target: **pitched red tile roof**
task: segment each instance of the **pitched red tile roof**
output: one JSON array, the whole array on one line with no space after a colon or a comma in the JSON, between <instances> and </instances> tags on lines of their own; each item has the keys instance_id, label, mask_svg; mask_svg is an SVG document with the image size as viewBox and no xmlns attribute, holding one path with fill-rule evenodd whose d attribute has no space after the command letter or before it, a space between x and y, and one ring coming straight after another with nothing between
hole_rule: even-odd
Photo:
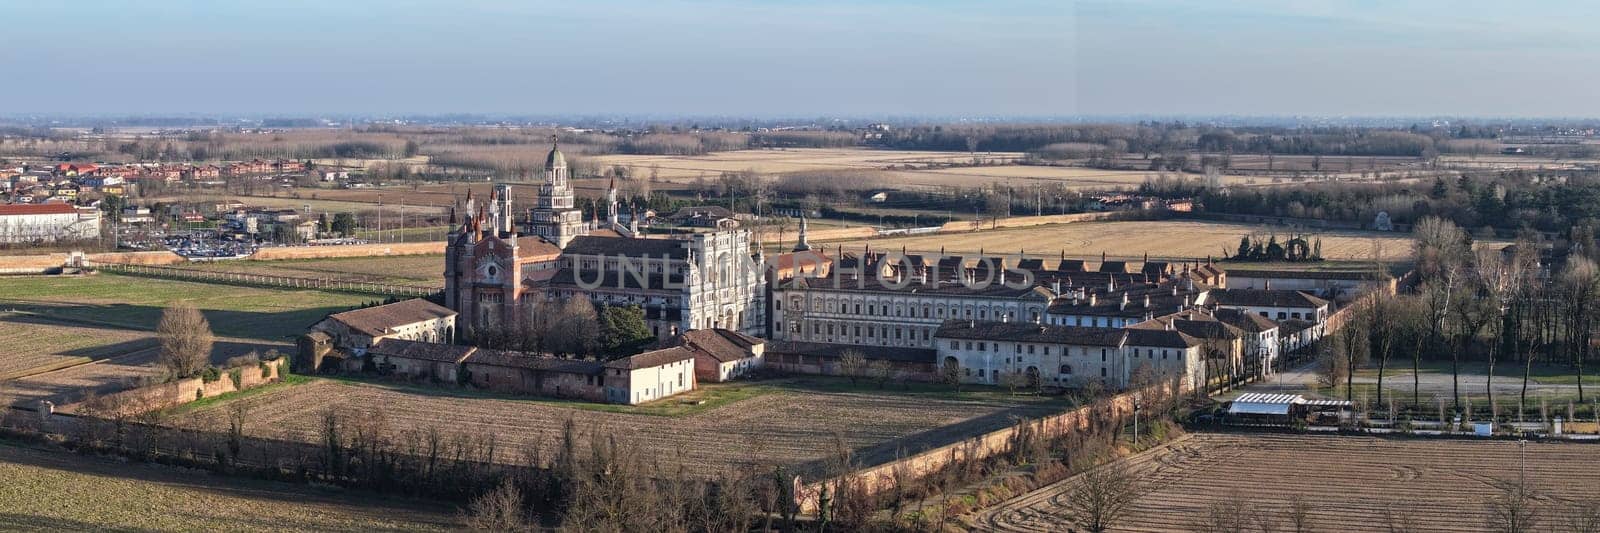
<instances>
[{"instance_id":1,"label":"pitched red tile roof","mask_svg":"<svg viewBox=\"0 0 1600 533\"><path fill-rule=\"evenodd\" d=\"M655 367L686 360L694 359L694 353L690 350L680 346L651 351L607 362L605 368L630 370Z\"/></svg>"},{"instance_id":2,"label":"pitched red tile roof","mask_svg":"<svg viewBox=\"0 0 1600 533\"><path fill-rule=\"evenodd\" d=\"M77 208L71 204L53 203L51 204L22 204L0 205L0 216L21 215L64 214L77 213Z\"/></svg>"},{"instance_id":3,"label":"pitched red tile roof","mask_svg":"<svg viewBox=\"0 0 1600 533\"><path fill-rule=\"evenodd\" d=\"M333 314L329 318L345 324L348 328L370 336L386 335L391 328L456 315L456 312L420 298Z\"/></svg>"}]
</instances>

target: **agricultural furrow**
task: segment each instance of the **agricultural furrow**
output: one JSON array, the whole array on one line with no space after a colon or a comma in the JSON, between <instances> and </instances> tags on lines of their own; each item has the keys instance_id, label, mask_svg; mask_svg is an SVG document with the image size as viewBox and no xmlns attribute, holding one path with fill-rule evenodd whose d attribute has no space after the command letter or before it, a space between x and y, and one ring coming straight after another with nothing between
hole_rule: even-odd
<instances>
[{"instance_id":1,"label":"agricultural furrow","mask_svg":"<svg viewBox=\"0 0 1600 533\"><path fill-rule=\"evenodd\" d=\"M1573 501L1583 501L1600 475L1600 461L1593 460L1599 449L1585 444L1531 443L1522 451L1514 441L1412 440L1328 436L1200 434L1180 445L1125 460L1149 489L1115 530L1145 532L1194 530L1215 502L1235 500L1247 503L1262 516L1278 521L1279 529L1292 495L1310 504L1309 516L1319 530L1382 531L1401 525L1415 531L1474 531L1486 528L1486 501L1510 480L1524 474L1540 496L1538 500L1554 512ZM1067 526L1066 501L1069 483L1063 482L1022 496L970 519L978 528L999 531L1058 531Z\"/></svg>"}]
</instances>

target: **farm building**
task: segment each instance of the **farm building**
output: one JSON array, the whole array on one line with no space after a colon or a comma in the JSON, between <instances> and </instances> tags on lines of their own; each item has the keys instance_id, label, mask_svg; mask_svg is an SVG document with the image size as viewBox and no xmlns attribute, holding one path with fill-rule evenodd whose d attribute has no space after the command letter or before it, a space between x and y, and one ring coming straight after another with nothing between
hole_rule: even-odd
<instances>
[{"instance_id":1,"label":"farm building","mask_svg":"<svg viewBox=\"0 0 1600 533\"><path fill-rule=\"evenodd\" d=\"M692 390L696 387L695 356L691 350L683 347L673 347L646 352L604 363L604 383L606 400L614 403L639 404L667 397Z\"/></svg>"},{"instance_id":2,"label":"farm building","mask_svg":"<svg viewBox=\"0 0 1600 533\"><path fill-rule=\"evenodd\" d=\"M419 298L332 314L310 328L324 333L330 337L334 348L349 352L353 355L359 355L379 340L394 339L448 344L454 342L456 312L423 299Z\"/></svg>"},{"instance_id":3,"label":"farm building","mask_svg":"<svg viewBox=\"0 0 1600 533\"><path fill-rule=\"evenodd\" d=\"M467 376L466 382L480 388L501 392L601 401L605 399L603 388L602 363L596 361L569 359L507 351L479 349L470 354L463 363Z\"/></svg>"},{"instance_id":4,"label":"farm building","mask_svg":"<svg viewBox=\"0 0 1600 533\"><path fill-rule=\"evenodd\" d=\"M1386 287L1393 291L1396 279L1381 273L1366 271L1346 272L1324 271L1236 270L1229 273L1226 287L1232 289L1268 289L1305 291L1323 298L1335 298L1341 295L1354 295L1371 288Z\"/></svg>"},{"instance_id":5,"label":"farm building","mask_svg":"<svg viewBox=\"0 0 1600 533\"><path fill-rule=\"evenodd\" d=\"M765 341L739 332L721 329L704 329L685 332L677 338L677 344L692 351L695 358L695 373L698 381L711 382L723 382L738 378L761 367L764 361Z\"/></svg>"},{"instance_id":6,"label":"farm building","mask_svg":"<svg viewBox=\"0 0 1600 533\"><path fill-rule=\"evenodd\" d=\"M1326 320L1331 310L1329 301L1300 290L1278 289L1220 289L1210 291L1209 299L1213 307L1220 309L1236 309L1280 321L1287 319L1301 319L1316 323L1320 323Z\"/></svg>"},{"instance_id":7,"label":"farm building","mask_svg":"<svg viewBox=\"0 0 1600 533\"><path fill-rule=\"evenodd\" d=\"M934 349L894 347L872 347L864 349L838 344L792 341L775 341L766 351L764 357L766 366L792 373L818 375L842 375L838 362L846 351L857 350L867 362L884 361L888 363L893 374L907 380L929 382L937 380L936 353Z\"/></svg>"},{"instance_id":8,"label":"farm building","mask_svg":"<svg viewBox=\"0 0 1600 533\"><path fill-rule=\"evenodd\" d=\"M967 383L1000 384L1010 375L1018 376L1030 387L1067 388L1081 386L1084 381L1099 381L1108 388L1119 389L1127 387L1141 367L1147 368L1152 377L1183 376L1184 388L1195 386L1202 375L1200 348L1204 341L1175 329L1131 329L1103 327L1057 326L1031 323L953 320L943 325L934 336L940 368L957 373L958 378Z\"/></svg>"},{"instance_id":9,"label":"farm building","mask_svg":"<svg viewBox=\"0 0 1600 533\"><path fill-rule=\"evenodd\" d=\"M0 243L29 243L92 239L99 238L101 221L99 211L95 209L81 209L70 204L55 203L51 204L26 204L0 205Z\"/></svg>"},{"instance_id":10,"label":"farm building","mask_svg":"<svg viewBox=\"0 0 1600 533\"><path fill-rule=\"evenodd\" d=\"M367 350L367 355L379 371L415 379L451 383L457 382L460 377L461 363L476 349L472 347L397 339L382 339Z\"/></svg>"}]
</instances>

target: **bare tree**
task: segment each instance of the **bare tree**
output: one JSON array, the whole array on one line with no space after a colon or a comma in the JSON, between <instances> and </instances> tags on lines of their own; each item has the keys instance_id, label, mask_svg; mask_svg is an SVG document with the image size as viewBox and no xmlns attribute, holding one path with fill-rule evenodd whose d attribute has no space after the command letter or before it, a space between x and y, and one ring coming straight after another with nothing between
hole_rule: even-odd
<instances>
[{"instance_id":1,"label":"bare tree","mask_svg":"<svg viewBox=\"0 0 1600 533\"><path fill-rule=\"evenodd\" d=\"M1578 376L1578 402L1583 403L1585 396L1585 391L1583 387L1583 365L1590 349L1590 341L1597 301L1600 297L1600 269L1595 262L1583 257L1574 257L1569 259L1558 280L1566 307L1564 315L1568 323L1567 331L1569 345Z\"/></svg>"},{"instance_id":2,"label":"bare tree","mask_svg":"<svg viewBox=\"0 0 1600 533\"><path fill-rule=\"evenodd\" d=\"M1298 492L1290 495L1290 500L1286 512L1286 519L1289 530L1293 533L1310 533L1313 528L1312 520L1310 515L1312 510L1310 503L1303 498Z\"/></svg>"},{"instance_id":3,"label":"bare tree","mask_svg":"<svg viewBox=\"0 0 1600 533\"><path fill-rule=\"evenodd\" d=\"M878 388L883 389L890 379L894 377L894 368L888 361L880 359L868 363L866 369L867 374L871 377Z\"/></svg>"},{"instance_id":4,"label":"bare tree","mask_svg":"<svg viewBox=\"0 0 1600 533\"><path fill-rule=\"evenodd\" d=\"M524 509L524 499L520 490L508 477L494 489L472 500L469 508L462 518L469 530L502 533L533 531L535 525Z\"/></svg>"},{"instance_id":5,"label":"bare tree","mask_svg":"<svg viewBox=\"0 0 1600 533\"><path fill-rule=\"evenodd\" d=\"M201 312L189 302L176 302L165 309L157 328L157 337L161 349L160 356L161 363L174 378L186 378L199 374L208 364L214 338L208 322Z\"/></svg>"},{"instance_id":6,"label":"bare tree","mask_svg":"<svg viewBox=\"0 0 1600 533\"><path fill-rule=\"evenodd\" d=\"M1141 494L1142 489L1133 473L1120 463L1113 463L1088 471L1081 475L1069 493L1067 500L1067 509L1072 521L1088 531L1097 533L1106 531L1120 522Z\"/></svg>"},{"instance_id":7,"label":"bare tree","mask_svg":"<svg viewBox=\"0 0 1600 533\"><path fill-rule=\"evenodd\" d=\"M1228 494L1221 499L1214 500L1208 505L1204 514L1196 518L1189 526L1189 530L1201 533L1243 533L1258 523L1258 517L1253 505L1243 496L1235 491Z\"/></svg>"},{"instance_id":8,"label":"bare tree","mask_svg":"<svg viewBox=\"0 0 1600 533\"><path fill-rule=\"evenodd\" d=\"M1489 498L1485 503L1488 516L1486 526L1492 531L1507 533L1522 533L1533 531L1541 521L1537 500L1537 495L1528 482L1525 476L1519 475L1516 479L1499 484L1497 493Z\"/></svg>"},{"instance_id":9,"label":"bare tree","mask_svg":"<svg viewBox=\"0 0 1600 533\"><path fill-rule=\"evenodd\" d=\"M849 378L852 385L856 384L859 378L865 375L868 365L863 353L859 350L853 349L846 349L841 354L837 364L838 373Z\"/></svg>"}]
</instances>

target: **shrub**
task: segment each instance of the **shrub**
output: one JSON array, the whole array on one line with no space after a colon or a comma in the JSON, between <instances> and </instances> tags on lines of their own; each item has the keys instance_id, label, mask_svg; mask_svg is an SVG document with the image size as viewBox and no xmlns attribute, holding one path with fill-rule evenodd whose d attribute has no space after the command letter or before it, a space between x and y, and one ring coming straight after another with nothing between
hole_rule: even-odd
<instances>
[{"instance_id":1,"label":"shrub","mask_svg":"<svg viewBox=\"0 0 1600 533\"><path fill-rule=\"evenodd\" d=\"M200 373L202 380L207 383L214 382L221 378L221 372L216 366L207 366Z\"/></svg>"},{"instance_id":2,"label":"shrub","mask_svg":"<svg viewBox=\"0 0 1600 533\"><path fill-rule=\"evenodd\" d=\"M236 391L243 389L242 382L242 369L236 368L229 371L228 375L234 386Z\"/></svg>"},{"instance_id":3,"label":"shrub","mask_svg":"<svg viewBox=\"0 0 1600 533\"><path fill-rule=\"evenodd\" d=\"M263 360L253 351L244 355L232 357L225 361L224 368L240 368L248 366L254 366L260 364Z\"/></svg>"},{"instance_id":4,"label":"shrub","mask_svg":"<svg viewBox=\"0 0 1600 533\"><path fill-rule=\"evenodd\" d=\"M272 370L271 365L264 361L258 364L261 374L262 379L270 379L272 376Z\"/></svg>"}]
</instances>

